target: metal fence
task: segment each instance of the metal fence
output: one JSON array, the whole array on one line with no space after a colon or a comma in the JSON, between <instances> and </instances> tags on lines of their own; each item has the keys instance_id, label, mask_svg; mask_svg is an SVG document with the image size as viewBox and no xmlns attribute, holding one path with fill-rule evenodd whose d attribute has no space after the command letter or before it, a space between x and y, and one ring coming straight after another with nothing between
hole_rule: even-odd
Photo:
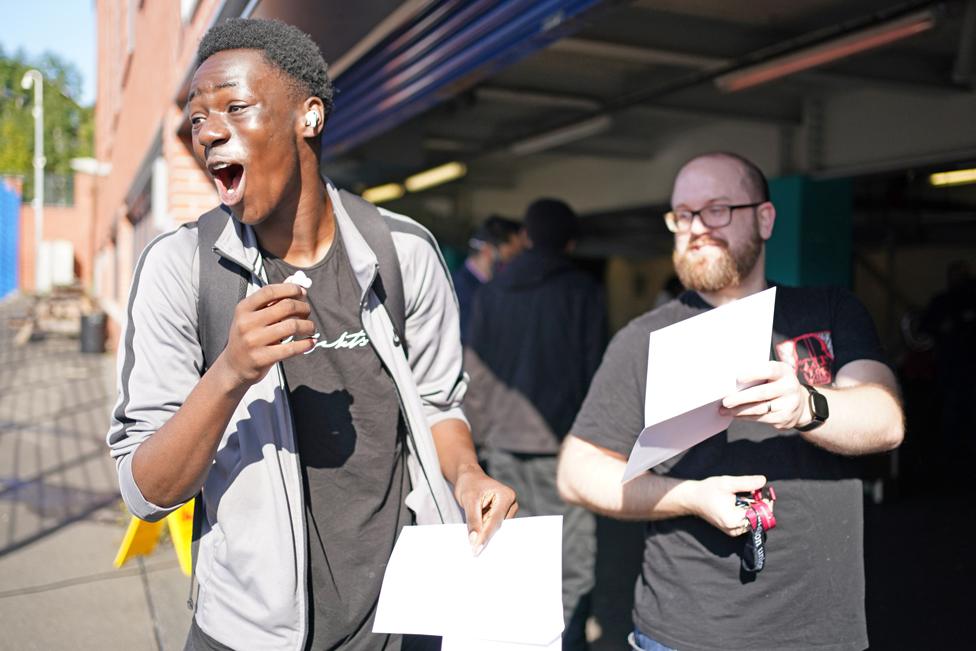
<instances>
[{"instance_id":1,"label":"metal fence","mask_svg":"<svg viewBox=\"0 0 976 651\"><path fill-rule=\"evenodd\" d=\"M70 207L74 205L74 175L70 173L66 174L46 172L44 176L44 204L48 206L55 206ZM16 174L0 171L0 180L4 177L11 178L19 178L22 184L22 194L20 200L24 203L31 203L34 197L33 186L33 179L31 175Z\"/></svg>"}]
</instances>

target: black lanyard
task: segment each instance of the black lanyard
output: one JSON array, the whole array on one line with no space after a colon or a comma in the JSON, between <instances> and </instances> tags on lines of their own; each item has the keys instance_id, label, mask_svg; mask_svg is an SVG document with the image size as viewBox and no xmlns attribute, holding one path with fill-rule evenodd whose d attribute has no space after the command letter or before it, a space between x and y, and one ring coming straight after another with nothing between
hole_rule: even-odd
<instances>
[{"instance_id":1,"label":"black lanyard","mask_svg":"<svg viewBox=\"0 0 976 651\"><path fill-rule=\"evenodd\" d=\"M765 564L766 554L765 545L768 531L776 526L776 521L771 506L764 501L761 489L753 492L752 498L736 497L736 505L746 507L746 519L749 525L749 531L746 538L740 564L745 572L756 573L762 570ZM769 498L772 503L776 498L774 489L769 485Z\"/></svg>"}]
</instances>

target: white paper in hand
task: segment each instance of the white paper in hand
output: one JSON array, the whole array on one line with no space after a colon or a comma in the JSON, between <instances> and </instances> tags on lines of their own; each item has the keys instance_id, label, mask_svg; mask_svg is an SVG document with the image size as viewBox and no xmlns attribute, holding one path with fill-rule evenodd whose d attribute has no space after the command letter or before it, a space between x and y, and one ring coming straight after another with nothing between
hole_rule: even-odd
<instances>
[{"instance_id":1,"label":"white paper in hand","mask_svg":"<svg viewBox=\"0 0 976 651\"><path fill-rule=\"evenodd\" d=\"M300 269L282 281L284 283L289 283L297 285L307 290L311 287L312 281L304 272L304 271Z\"/></svg>"},{"instance_id":2,"label":"white paper in hand","mask_svg":"<svg viewBox=\"0 0 976 651\"><path fill-rule=\"evenodd\" d=\"M303 271L299 269L295 273L284 279L283 283L291 283L303 288L307 291L311 287L312 281ZM293 335L285 338L279 343L286 344L292 342L294 339ZM311 338L317 340L320 336L318 332L315 332Z\"/></svg>"},{"instance_id":3,"label":"white paper in hand","mask_svg":"<svg viewBox=\"0 0 976 651\"><path fill-rule=\"evenodd\" d=\"M405 527L398 538L385 573L373 628L376 633L407 633L445 636L449 645L470 643L467 649L503 649L507 646L484 646L492 642L526 645L526 651L545 649L560 639L563 626L561 583L562 516L542 516L506 520L478 557L472 556L466 525L430 525Z\"/></svg>"},{"instance_id":4,"label":"white paper in hand","mask_svg":"<svg viewBox=\"0 0 976 651\"><path fill-rule=\"evenodd\" d=\"M442 638L441 651L562 651L562 636L556 637L549 645L537 645L503 642L492 640L483 640L467 637L453 636L449 635Z\"/></svg>"},{"instance_id":5,"label":"white paper in hand","mask_svg":"<svg viewBox=\"0 0 976 651\"><path fill-rule=\"evenodd\" d=\"M633 448L622 481L626 482L668 459L727 428L733 419L719 415L721 399L739 389L735 378L745 370L769 360L775 299L774 287L653 332L649 336L647 383L645 398L645 426Z\"/></svg>"}]
</instances>

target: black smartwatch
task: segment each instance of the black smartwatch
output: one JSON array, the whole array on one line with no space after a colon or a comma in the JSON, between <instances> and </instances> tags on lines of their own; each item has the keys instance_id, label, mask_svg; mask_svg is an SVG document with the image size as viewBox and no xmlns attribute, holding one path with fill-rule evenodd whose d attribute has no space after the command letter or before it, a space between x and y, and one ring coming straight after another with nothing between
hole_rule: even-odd
<instances>
[{"instance_id":1,"label":"black smartwatch","mask_svg":"<svg viewBox=\"0 0 976 651\"><path fill-rule=\"evenodd\" d=\"M812 386L800 383L810 394L809 399L810 411L812 415L812 419L810 423L802 426L796 426L795 429L802 432L807 432L815 429L819 427L826 421L829 416L828 402L825 396L819 392Z\"/></svg>"}]
</instances>

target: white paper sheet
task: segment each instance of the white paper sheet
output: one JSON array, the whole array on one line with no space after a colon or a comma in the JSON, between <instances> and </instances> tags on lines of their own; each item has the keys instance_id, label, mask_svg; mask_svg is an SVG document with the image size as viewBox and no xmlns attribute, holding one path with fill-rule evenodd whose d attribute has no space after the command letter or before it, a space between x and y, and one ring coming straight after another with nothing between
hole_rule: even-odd
<instances>
[{"instance_id":1,"label":"white paper sheet","mask_svg":"<svg viewBox=\"0 0 976 651\"><path fill-rule=\"evenodd\" d=\"M385 573L373 628L374 632L440 635L456 648L475 649L509 649L511 644L517 644L520 651L547 649L560 638L563 627L561 583L562 516L541 516L506 520L477 558L472 555L466 525L432 525L405 527L398 538Z\"/></svg>"},{"instance_id":2,"label":"white paper sheet","mask_svg":"<svg viewBox=\"0 0 976 651\"><path fill-rule=\"evenodd\" d=\"M621 482L625 482L727 428L732 418L719 416L721 399L739 389L735 378L745 370L769 360L775 299L775 287L652 332L649 336L647 383L645 398L645 426L633 448Z\"/></svg>"},{"instance_id":3,"label":"white paper sheet","mask_svg":"<svg viewBox=\"0 0 976 651\"><path fill-rule=\"evenodd\" d=\"M444 636L442 640L441 651L562 651L562 639L560 635L547 645L537 645L513 643L490 640L481 640L467 637L453 636Z\"/></svg>"}]
</instances>

